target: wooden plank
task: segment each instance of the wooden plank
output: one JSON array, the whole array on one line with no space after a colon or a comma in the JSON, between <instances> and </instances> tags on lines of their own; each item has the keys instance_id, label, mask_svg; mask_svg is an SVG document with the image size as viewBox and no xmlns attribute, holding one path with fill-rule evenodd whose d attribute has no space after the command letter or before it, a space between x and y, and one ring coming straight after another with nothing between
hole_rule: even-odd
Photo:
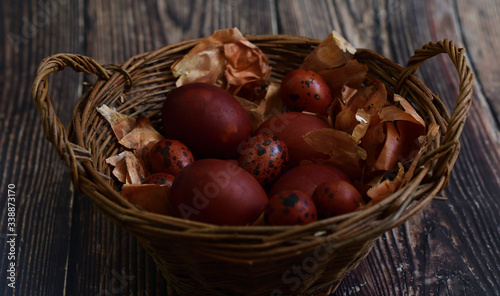
<instances>
[{"instance_id":1,"label":"wooden plank","mask_svg":"<svg viewBox=\"0 0 500 296\"><path fill-rule=\"evenodd\" d=\"M78 5L72 5L53 3L49 6L36 2L2 1L0 8L2 12L2 23L1 38L7 42L0 49L1 63L0 70L1 84L0 119L1 181L2 195L0 196L1 212L0 228L2 233L2 245L0 253L0 295L13 295L12 289L7 286L6 275L7 267L10 262L16 262L16 295L61 295L64 290L72 210L72 202L73 196L67 171L51 144L44 137L39 115L33 103L30 90L37 66L43 58L57 50L79 52L82 48L78 38L72 36L82 36L83 28L79 20L82 15ZM74 74L56 74L51 79L50 93L54 95L56 111L64 122L69 122L72 107L82 81L81 76ZM7 184L15 184L16 228L15 261L8 260L7 253L11 248L4 248L7 217Z\"/></svg>"},{"instance_id":2,"label":"wooden plank","mask_svg":"<svg viewBox=\"0 0 500 296\"><path fill-rule=\"evenodd\" d=\"M498 258L498 251L485 246L498 240L494 226L486 233L482 231L490 225L498 225L498 218L492 214L498 212L498 206L493 205L493 209L482 206L494 197L499 188L498 179L491 179L499 161L495 130L492 124L491 111L486 104L477 103L484 94L476 86L474 98L476 102L471 109L462 139L463 149L452 174L449 187L443 193L451 199L445 203L433 203L430 208L413 218L405 225L383 236L376 247L388 250L382 258L374 251L376 259L367 262L370 267L376 266L376 262L383 262L381 270L371 273L375 276L365 287L371 285L381 287L375 282L391 280L386 286L376 291L378 295L387 295L413 294L420 295L488 295L498 293L498 286L493 282L498 275L498 269L488 267L487 262L496 262ZM390 29L391 51L395 58L403 61L407 59L404 55L407 50L431 40L438 40L446 37L460 44L464 44L462 28L456 14L453 1L437 2L433 1L421 2L406 2L401 8L401 13L394 15ZM421 76L431 89L440 94L450 108L454 103L458 87L456 73L447 57L443 55L429 61L422 67ZM492 149L485 150L485 145L478 144L482 141L492 142ZM487 283L478 284L476 278L485 278ZM464 10L474 10L470 1ZM391 249L387 248L386 241L393 241ZM347 289L340 287L339 294ZM395 249L401 254L389 252ZM372 291L361 295L371 295ZM353 283L346 279L345 284ZM481 232L485 237L477 236ZM485 213L483 217L478 213Z\"/></svg>"},{"instance_id":3,"label":"wooden plank","mask_svg":"<svg viewBox=\"0 0 500 296\"><path fill-rule=\"evenodd\" d=\"M402 64L407 61L415 49L430 41L447 37L466 47L476 78L474 101L462 138L462 151L444 195L450 198L447 202L435 202L405 224L384 234L366 260L344 280L335 295L500 295L498 282L500 254L496 246L500 244L497 194L500 188L498 169L500 163L498 135L499 101L495 95L498 88L496 63L499 53L493 50L500 41L497 31L498 9L493 0L467 1L395 1L339 1L218 0L209 2L200 0L148 1L44 1L24 2L10 0L1 2L0 37L8 41L0 49L0 156L2 193L9 183L16 184L17 242L17 295L167 295L168 288L157 268L136 239L104 218L89 198L72 191L67 171L53 148L44 138L38 113L32 103L30 90L37 64L47 55L62 52L84 53L103 63L120 63L131 56L182 40L209 36L214 30L236 26L244 33L257 34L281 33L323 38L333 29L338 30L357 47L371 48ZM75 100L82 91L82 82L90 78L68 70L51 76L50 94L58 115L67 124ZM446 56L439 56L424 64L419 75L452 108L458 87L456 75ZM13 295L6 282L7 248L0 247L0 294ZM7 208L1 206L0 232L5 239ZM7 204L4 193L0 198L0 204Z\"/></svg>"},{"instance_id":4,"label":"wooden plank","mask_svg":"<svg viewBox=\"0 0 500 296\"><path fill-rule=\"evenodd\" d=\"M120 63L132 56L156 49L180 41L210 36L214 30L226 28L237 27L244 33L253 34L268 34L272 33L271 11L269 7L269 1L233 1L221 0L209 5L204 1L195 0L189 1L155 1L151 0L144 2L129 1L125 4L118 1L92 1L91 5L87 5L87 24L89 28L87 31L88 55L106 63ZM147 12L148 17L141 17Z\"/></svg>"},{"instance_id":5,"label":"wooden plank","mask_svg":"<svg viewBox=\"0 0 500 296\"><path fill-rule=\"evenodd\" d=\"M210 36L214 30L237 26L243 33L256 34L270 34L272 29L271 17L268 10L269 1L239 2L221 1L208 6L205 1L149 1L144 2L130 1L124 4L118 1L95 1L86 4L86 54L103 63L120 63L134 55L154 50L163 46L184 40ZM105 219L87 197L78 194L74 202L75 214L71 241L68 280L66 294L71 295L89 294L108 295L167 295L166 283L153 261L134 237ZM238 15L245 15L252 19L252 23L246 21Z\"/></svg>"},{"instance_id":6,"label":"wooden plank","mask_svg":"<svg viewBox=\"0 0 500 296\"><path fill-rule=\"evenodd\" d=\"M78 193L74 203L74 214L70 244L70 258L68 264L68 273L66 289L66 295L145 295L167 295L166 283L152 259L132 236L106 219L88 197ZM134 55L162 47L166 41L160 33L161 23L157 9L160 4L153 1L146 2L130 1L123 3L119 1L90 1L82 13L86 16L85 21L85 54L104 64L110 63L119 64ZM154 17L143 17L144 14L154 14Z\"/></svg>"},{"instance_id":7,"label":"wooden plank","mask_svg":"<svg viewBox=\"0 0 500 296\"><path fill-rule=\"evenodd\" d=\"M496 49L500 44L500 32L496 29L500 22L500 14L499 7L494 2L482 0L474 2L472 7L470 1L458 0L453 7L456 13L462 32L463 43L467 50L470 62L476 73L476 85L484 94L485 102L491 110L492 114L494 118L497 131L500 127L500 101L497 94L500 87L500 80L496 77L500 77L500 68L497 66L500 59L500 52Z\"/></svg>"},{"instance_id":8,"label":"wooden plank","mask_svg":"<svg viewBox=\"0 0 500 296\"><path fill-rule=\"evenodd\" d=\"M455 167L449 186L444 194L451 197L448 202L436 202L402 226L386 233L379 240L373 251L363 263L343 281L335 295L488 295L498 293L498 287L493 280L499 276L497 268L488 267L488 261L493 266L498 266L499 251L487 246L499 240L494 225L498 225L498 218L492 214L498 212L498 204L491 209L481 205L489 204L500 188L498 179L491 179L500 160L495 119L489 106L494 104L485 100L486 95L481 88L475 87L475 99L480 102L473 105L464 132L462 153ZM457 15L468 15L467 20L473 21L478 12L473 2L459 1L458 12L453 1L383 1L375 3L360 1L354 2L333 1L331 5L299 1L287 2L278 6L278 16L282 33L298 31L309 36L317 36L319 31L326 28L318 24L333 24L333 28L341 33L357 47L371 48L402 64L407 61L415 49L432 40L437 40L447 37L463 45L468 38L480 39L466 34L474 34L469 27L466 32ZM458 81L456 72L446 56L440 56L428 62L422 67L421 76L431 89L442 95L450 110L457 95ZM485 41L473 45L474 54L483 47ZM481 83L481 77L477 77L480 84L488 84L491 94L495 89L493 84ZM487 152L481 141L487 141L491 145ZM478 284L476 278L485 278L487 283ZM490 69L494 68L494 63L490 63ZM487 213L483 218L479 213ZM489 4L484 1L484 8ZM490 229L483 233L485 227ZM483 242L476 246L478 240ZM461 218L457 224L457 217Z\"/></svg>"}]
</instances>

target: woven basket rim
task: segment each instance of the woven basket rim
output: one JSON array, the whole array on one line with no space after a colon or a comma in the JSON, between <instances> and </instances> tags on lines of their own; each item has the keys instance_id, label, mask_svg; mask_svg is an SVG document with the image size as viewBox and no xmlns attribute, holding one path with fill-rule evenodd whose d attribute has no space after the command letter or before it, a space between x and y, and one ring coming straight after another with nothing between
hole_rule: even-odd
<instances>
[{"instance_id":1,"label":"woven basket rim","mask_svg":"<svg viewBox=\"0 0 500 296\"><path fill-rule=\"evenodd\" d=\"M407 206L415 202L410 198L398 199L400 193L415 190L423 179L427 177L428 171L422 170L417 183L411 182L390 197L375 206L350 214L318 221L304 226L220 226L170 217L142 211L125 201L122 205L110 201L109 197L103 196L105 192L112 195L115 199L120 197L119 193L107 184L108 180L87 161L91 155L81 136L76 143L68 140L65 133L48 127L57 123L51 123L53 114L44 117L42 112L42 120L48 138L57 146L64 146L58 149L68 165L75 185L93 200L108 218L121 225L141 223L152 228L158 227L165 233L164 227L169 225L168 235L181 236L204 237L208 233L212 239L217 232L223 237L230 232L251 235L256 232L278 238L288 235L295 237L315 229L333 229L329 226L343 226L356 221L356 217L374 215L378 210L393 215L378 231L372 231L370 236L377 236L391 228L402 223L435 197L431 195L417 201L418 206L402 210L401 206ZM144 53L132 57L119 66L101 65L90 58L81 55L61 54L49 57L41 63L33 88L33 96L39 110L45 110L48 97L41 89L46 85L46 76L67 66L71 67L76 71L96 74L99 78L96 83L113 84L131 80L131 73L138 70L143 65L161 57L171 51L181 52L197 44L203 37L175 43L154 51ZM402 89L402 96L416 86L433 99L440 101L438 97L429 90L426 85L413 74L424 60L439 53L448 53L453 60L457 59L456 65L462 80L468 82L464 89L470 92L463 94L464 99L455 107L454 114L460 109L465 109L461 113L466 114L470 104L472 77L463 57L463 50L455 47L454 43L447 40L441 42L428 44L410 60L406 69L370 49L358 49L356 57L372 56L402 73L399 77L394 77L397 89ZM293 45L315 46L321 42L317 39L293 35L244 35L249 41L268 47L282 45L286 47ZM447 160L454 162L458 153L459 145L458 137L461 131L459 126L447 150L452 152ZM434 195L442 190L447 183L450 170L445 170L441 178L436 181L436 189L425 189ZM76 105L73 114L78 113L87 107L83 105L88 91L80 99ZM69 128L70 133L81 133L73 120ZM49 70L55 63L63 64L56 69ZM457 118L462 126L466 115ZM443 115L448 122L450 117L446 112ZM104 192L100 192L95 188L105 188ZM407 87L408 82L411 86Z\"/></svg>"},{"instance_id":2,"label":"woven basket rim","mask_svg":"<svg viewBox=\"0 0 500 296\"><path fill-rule=\"evenodd\" d=\"M160 268L170 287L182 294L234 295L238 294L269 295L269 291L282 290L298 296L335 291L342 279L366 257L380 235L405 221L422 209L447 185L450 173L460 150L459 138L471 103L473 76L466 62L465 51L446 39L435 43L431 42L417 49L405 68L369 49L359 49L354 57L369 67L368 77L382 80L389 92L398 93L418 106L427 125L434 123L440 127L410 181L405 186L374 206L352 213L299 226L220 226L150 213L140 210L124 199L112 184L110 168L105 166L98 171L104 160L103 154L117 153L116 143L111 142L110 128L103 119L96 117L96 105L111 101L113 107L123 100L124 109L132 110L134 105L155 106L155 94L160 96L174 87L170 75L161 86L162 90L152 95L125 100L124 95L148 90L148 85L154 85L151 89L157 90L158 86L151 82L160 69L169 68L173 60L180 57L201 40L201 38L184 41L131 57L120 65L103 65L88 57L76 54L58 54L48 57L41 62L32 89L34 102L40 113L45 134L67 165L74 186L92 199L103 215L136 236ZM70 125L66 128L57 117L48 94L48 75L70 66L74 71L95 74L98 78L79 99L74 108ZM457 70L460 82L458 98L450 116L444 104L414 73L424 61L440 53L447 53ZM291 35L246 35L247 39L261 48L276 63L286 58L287 67L298 63L321 41L313 38ZM329 255L315 262L314 268L297 288L291 288L282 278L294 263L304 266L307 259L315 258L319 249L326 250ZM279 80L287 69L277 66L270 78Z\"/></svg>"}]
</instances>

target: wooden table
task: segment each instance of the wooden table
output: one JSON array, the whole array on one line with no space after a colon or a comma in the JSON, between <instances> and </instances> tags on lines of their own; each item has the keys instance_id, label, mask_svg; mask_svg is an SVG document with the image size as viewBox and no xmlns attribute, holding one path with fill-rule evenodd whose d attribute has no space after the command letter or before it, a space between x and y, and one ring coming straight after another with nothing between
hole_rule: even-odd
<instances>
[{"instance_id":1,"label":"wooden table","mask_svg":"<svg viewBox=\"0 0 500 296\"><path fill-rule=\"evenodd\" d=\"M44 57L61 52L86 54L103 63L120 63L131 56L183 40L209 36L214 30L236 26L246 34L294 34L324 39L334 28L358 47L370 48L404 65L414 50L429 42L448 38L467 49L468 60L476 79L472 106L462 137L462 150L451 176L449 185L443 194L449 201L436 201L403 225L383 235L365 261L343 281L335 295L500 295L500 198L500 146L499 142L500 112L500 34L498 29L500 11L496 0L392 1L329 1L231 0L205 1L194 0L156 1L51 0L33 1L6 0L1 2L0 91L0 205L0 295L14 295L7 281L9 264L16 263L15 295L167 295L167 286L159 271L135 238L105 219L87 197L73 190L67 169L43 134L40 117L32 101L30 90L37 66ZM420 77L451 107L457 95L458 81L456 73L446 56L438 56L421 68ZM64 122L68 123L75 100L81 95L86 76L68 70L52 76L50 90L57 113ZM13 188L15 200L15 242L11 249L8 225L8 188Z\"/></svg>"}]
</instances>

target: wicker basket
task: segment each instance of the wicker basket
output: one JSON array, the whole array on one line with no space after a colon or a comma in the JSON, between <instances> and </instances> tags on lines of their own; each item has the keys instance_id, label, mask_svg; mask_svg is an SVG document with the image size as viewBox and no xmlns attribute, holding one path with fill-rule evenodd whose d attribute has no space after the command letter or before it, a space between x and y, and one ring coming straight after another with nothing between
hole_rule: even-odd
<instances>
[{"instance_id":1,"label":"wicker basket","mask_svg":"<svg viewBox=\"0 0 500 296\"><path fill-rule=\"evenodd\" d=\"M183 295L319 295L333 292L345 276L367 256L377 239L386 231L404 222L430 202L447 185L450 173L460 149L459 139L471 101L473 77L467 65L463 49L457 48L452 41L430 43L415 52L405 68L370 50L358 49L355 58L369 67L368 77L385 82L389 93L399 93L413 103L427 124L436 123L440 127L439 132L407 185L376 205L358 212L315 222L305 226L289 227L250 226L246 227L225 227L193 222L172 217L153 214L138 209L123 199L119 193L119 184L111 177L111 171L104 159L120 152L120 148L107 122L96 112L96 108L105 104L130 115L147 114L155 125L159 123L159 111L166 94L176 86L169 67L201 40L197 39L173 44L157 50L132 57L121 65L101 65L89 57L73 54L58 54L44 59L40 65L32 89L34 101L42 116L44 131L68 166L74 186L91 198L105 216L137 237L158 265L173 292ZM289 71L299 66L305 57L321 41L303 37L280 35L245 36L267 54L273 70L271 79L278 81ZM48 92L48 75L69 66L75 71L98 75L97 81L89 87L76 104L68 130L63 126L54 111ZM441 100L418 79L413 74L424 61L440 53L447 53L456 67L460 80L459 97L450 116Z\"/></svg>"}]
</instances>

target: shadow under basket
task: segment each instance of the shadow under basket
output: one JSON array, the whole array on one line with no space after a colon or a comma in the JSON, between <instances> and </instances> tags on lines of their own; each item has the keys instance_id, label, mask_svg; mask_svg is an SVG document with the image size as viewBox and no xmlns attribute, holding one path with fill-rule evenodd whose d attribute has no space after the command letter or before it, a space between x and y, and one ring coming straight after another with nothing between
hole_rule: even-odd
<instances>
[{"instance_id":1,"label":"shadow under basket","mask_svg":"<svg viewBox=\"0 0 500 296\"><path fill-rule=\"evenodd\" d=\"M119 193L120 185L111 175L111 169L104 159L121 152L110 126L95 109L103 104L116 108L120 112L134 116L143 115L150 117L153 125L160 126L160 112L165 95L174 88L176 80L169 67L201 40L197 39L173 44L157 50L132 57L121 65L101 65L89 57L73 54L58 54L48 57L41 62L32 89L34 101L41 114L44 131L68 166L74 186L90 198L105 216L137 237L162 271L171 292L181 295L327 295L335 291L342 279L368 255L377 239L385 232L401 224L428 204L447 185L450 173L460 150L459 138L471 103L473 77L466 63L464 49L456 47L452 41L430 43L417 50L405 68L370 50L358 49L355 58L369 67L368 78L384 82L389 94L398 93L411 102L429 127L431 123L438 125L439 129L408 183L404 187L374 206L349 214L318 221L304 226L248 226L242 227L210 225L147 212L139 209L123 199ZM296 36L278 35L245 36L266 54L272 67L271 81L279 81L288 72L299 67L305 57L319 44L320 40ZM78 72L97 75L96 83L91 84L76 104L70 125L66 130L57 117L48 94L48 76L68 66ZM456 104L450 116L442 101L413 74L424 61L440 53L447 53L458 71L460 83Z\"/></svg>"}]
</instances>

